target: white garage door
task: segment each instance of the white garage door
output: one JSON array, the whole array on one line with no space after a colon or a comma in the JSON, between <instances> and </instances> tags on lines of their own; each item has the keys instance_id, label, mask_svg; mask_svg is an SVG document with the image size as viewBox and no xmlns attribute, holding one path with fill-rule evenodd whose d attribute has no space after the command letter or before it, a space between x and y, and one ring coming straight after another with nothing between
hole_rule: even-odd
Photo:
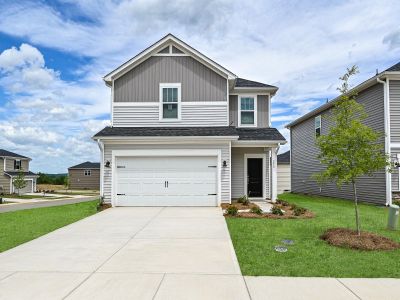
<instances>
[{"instance_id":1,"label":"white garage door","mask_svg":"<svg viewBox=\"0 0 400 300\"><path fill-rule=\"evenodd\" d=\"M217 161L216 157L116 157L116 206L217 206Z\"/></svg>"}]
</instances>

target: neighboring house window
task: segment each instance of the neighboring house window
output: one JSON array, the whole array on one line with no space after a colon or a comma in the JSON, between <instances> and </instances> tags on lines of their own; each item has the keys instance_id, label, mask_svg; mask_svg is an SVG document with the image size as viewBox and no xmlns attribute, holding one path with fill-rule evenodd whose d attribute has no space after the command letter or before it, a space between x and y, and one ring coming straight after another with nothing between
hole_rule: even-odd
<instances>
[{"instance_id":1,"label":"neighboring house window","mask_svg":"<svg viewBox=\"0 0 400 300\"><path fill-rule=\"evenodd\" d=\"M91 170L85 170L84 172L84 176L91 176Z\"/></svg>"},{"instance_id":2,"label":"neighboring house window","mask_svg":"<svg viewBox=\"0 0 400 300\"><path fill-rule=\"evenodd\" d=\"M239 117L238 115L239 121L239 126L244 127L255 127L257 123L257 116L256 112L257 110L257 105L256 96L243 96L239 97Z\"/></svg>"},{"instance_id":3,"label":"neighboring house window","mask_svg":"<svg viewBox=\"0 0 400 300\"><path fill-rule=\"evenodd\" d=\"M315 118L315 136L318 137L321 135L321 115L320 115L316 117Z\"/></svg>"},{"instance_id":4,"label":"neighboring house window","mask_svg":"<svg viewBox=\"0 0 400 300\"><path fill-rule=\"evenodd\" d=\"M181 83L175 84L160 84L160 120L175 120L180 119L180 113L181 91Z\"/></svg>"},{"instance_id":5,"label":"neighboring house window","mask_svg":"<svg viewBox=\"0 0 400 300\"><path fill-rule=\"evenodd\" d=\"M14 160L14 170L21 170L21 160Z\"/></svg>"}]
</instances>

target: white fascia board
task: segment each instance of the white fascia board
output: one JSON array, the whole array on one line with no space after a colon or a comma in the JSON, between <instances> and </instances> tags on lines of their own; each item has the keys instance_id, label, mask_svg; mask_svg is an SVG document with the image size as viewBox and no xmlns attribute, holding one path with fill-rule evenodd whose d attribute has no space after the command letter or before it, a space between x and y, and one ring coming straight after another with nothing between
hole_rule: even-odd
<instances>
[{"instance_id":1,"label":"white fascia board","mask_svg":"<svg viewBox=\"0 0 400 300\"><path fill-rule=\"evenodd\" d=\"M266 87L262 88L263 87L235 87L231 90L230 95L239 95L245 93L255 93L259 95L269 95L274 96L278 90L279 88Z\"/></svg>"},{"instance_id":2,"label":"white fascia board","mask_svg":"<svg viewBox=\"0 0 400 300\"><path fill-rule=\"evenodd\" d=\"M108 137L110 136L102 137L101 136L92 138L95 140L100 140L110 142L117 141L130 142L128 141L137 142L141 142L141 141L145 142L166 143L190 142L197 141L201 142L208 141L214 142L217 141L227 141L238 140L239 136L172 136L167 136L169 137L164 136L132 137L118 136Z\"/></svg>"},{"instance_id":3,"label":"white fascia board","mask_svg":"<svg viewBox=\"0 0 400 300\"><path fill-rule=\"evenodd\" d=\"M229 79L233 79L237 78L237 76L217 63L213 61L195 49L170 34L169 34L154 44L131 59L123 64L119 67L102 78L109 87L109 82L116 79L120 77L127 72L132 69L138 64L144 61L165 44L169 42L173 42L177 44L181 47L187 52L191 54L194 58L202 63L212 67L215 70L225 75Z\"/></svg>"},{"instance_id":4,"label":"white fascia board","mask_svg":"<svg viewBox=\"0 0 400 300\"><path fill-rule=\"evenodd\" d=\"M277 147L278 145L282 145L287 143L287 141L283 140L282 141L264 140L246 140L244 141L242 140L232 141L232 147Z\"/></svg>"}]
</instances>

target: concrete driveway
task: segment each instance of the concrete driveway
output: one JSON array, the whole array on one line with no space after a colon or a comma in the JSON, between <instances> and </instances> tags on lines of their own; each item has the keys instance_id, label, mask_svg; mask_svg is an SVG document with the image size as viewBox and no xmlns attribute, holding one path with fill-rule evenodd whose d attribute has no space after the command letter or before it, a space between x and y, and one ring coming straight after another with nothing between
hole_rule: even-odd
<instances>
[{"instance_id":1,"label":"concrete driveway","mask_svg":"<svg viewBox=\"0 0 400 300\"><path fill-rule=\"evenodd\" d=\"M248 299L249 295L236 258L226 225L220 208L144 208L113 208L70 225L32 241L0 254L0 299L165 299Z\"/></svg>"}]
</instances>

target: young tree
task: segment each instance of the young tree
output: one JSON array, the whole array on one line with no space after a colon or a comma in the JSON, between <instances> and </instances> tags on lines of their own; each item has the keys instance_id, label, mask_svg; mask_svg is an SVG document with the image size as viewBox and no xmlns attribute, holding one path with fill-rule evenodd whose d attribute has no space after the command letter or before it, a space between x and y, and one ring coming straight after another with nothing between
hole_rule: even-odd
<instances>
[{"instance_id":1,"label":"young tree","mask_svg":"<svg viewBox=\"0 0 400 300\"><path fill-rule=\"evenodd\" d=\"M64 185L64 186L68 193L68 191L70 183L69 177L68 175L64 177L64 183L63 181Z\"/></svg>"},{"instance_id":2,"label":"young tree","mask_svg":"<svg viewBox=\"0 0 400 300\"><path fill-rule=\"evenodd\" d=\"M353 189L357 233L360 235L360 223L358 206L357 183L357 179L361 176L365 175L372 176L373 172L380 170L390 165L389 157L384 153L384 145L382 141L384 134L374 130L363 123L367 116L363 106L356 101L356 92L349 90L349 81L350 77L358 73L358 68L355 66L347 69L347 71L340 79L342 83L338 90L342 93L339 99L335 104L330 117L334 123L327 135L320 135L317 139L317 145L320 151L319 158L321 163L326 166L325 170L315 176L319 183L335 182L339 188L344 184L351 184Z\"/></svg>"},{"instance_id":3,"label":"young tree","mask_svg":"<svg viewBox=\"0 0 400 300\"><path fill-rule=\"evenodd\" d=\"M19 196L20 194L20 190L26 187L26 183L24 173L21 171L20 170L17 176L13 181L13 184L16 189L17 189L18 193Z\"/></svg>"}]
</instances>

